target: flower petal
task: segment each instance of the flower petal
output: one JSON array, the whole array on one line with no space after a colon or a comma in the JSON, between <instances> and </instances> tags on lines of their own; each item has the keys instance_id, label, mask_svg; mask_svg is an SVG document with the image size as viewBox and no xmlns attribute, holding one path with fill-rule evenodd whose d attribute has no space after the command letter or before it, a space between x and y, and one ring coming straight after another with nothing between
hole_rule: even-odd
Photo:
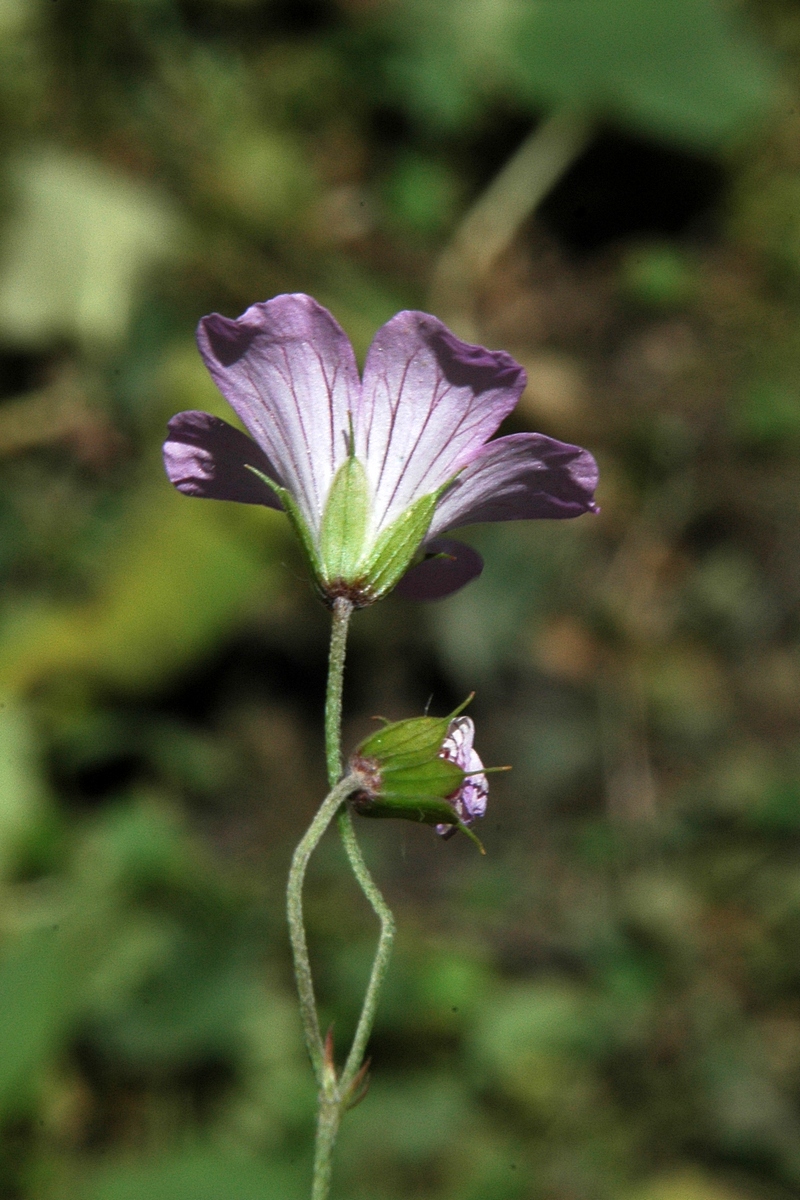
<instances>
[{"instance_id":1,"label":"flower petal","mask_svg":"<svg viewBox=\"0 0 800 1200\"><path fill-rule=\"evenodd\" d=\"M249 469L248 465L271 477L275 475L274 469L261 449L243 433L219 418L201 411L187 411L175 415L168 423L169 435L163 447L164 464L168 478L179 491L191 496L236 501L281 509L282 505L274 491Z\"/></svg>"},{"instance_id":2,"label":"flower petal","mask_svg":"<svg viewBox=\"0 0 800 1200\"><path fill-rule=\"evenodd\" d=\"M547 518L554 519L575 517L590 511L598 511L592 497L598 481L597 465L591 454L580 447L560 442L541 434L521 433L497 439L484 447L472 460L449 491L441 499L431 522L429 537L453 528L480 522Z\"/></svg>"},{"instance_id":3,"label":"flower petal","mask_svg":"<svg viewBox=\"0 0 800 1200\"><path fill-rule=\"evenodd\" d=\"M470 546L452 539L437 539L426 544L427 557L408 571L394 590L404 598L422 601L440 599L455 592L480 575L483 569L483 560L476 550Z\"/></svg>"},{"instance_id":4,"label":"flower petal","mask_svg":"<svg viewBox=\"0 0 800 1200\"><path fill-rule=\"evenodd\" d=\"M364 459L374 496L376 531L385 527L420 496L434 492L472 459L515 405L526 383L525 371L507 353L490 351L460 341L436 318L421 312L400 312L378 331L366 358L363 389L363 425L356 428L356 450Z\"/></svg>"},{"instance_id":5,"label":"flower petal","mask_svg":"<svg viewBox=\"0 0 800 1200\"><path fill-rule=\"evenodd\" d=\"M487 777L483 772L483 763L473 746L475 728L471 718L462 716L452 720L440 752L441 756L453 762L468 774L455 796L450 798L457 814L463 824L470 826L478 819L485 816L489 789ZM457 831L457 827L449 824L436 824L436 832L445 839Z\"/></svg>"},{"instance_id":6,"label":"flower petal","mask_svg":"<svg viewBox=\"0 0 800 1200\"><path fill-rule=\"evenodd\" d=\"M200 352L217 386L270 460L277 482L292 493L312 532L318 534L325 501L336 470L347 455L350 423L359 424L360 384L354 354L348 338L330 313L309 296L294 293L253 305L235 321L213 313L200 321L197 334Z\"/></svg>"}]
</instances>

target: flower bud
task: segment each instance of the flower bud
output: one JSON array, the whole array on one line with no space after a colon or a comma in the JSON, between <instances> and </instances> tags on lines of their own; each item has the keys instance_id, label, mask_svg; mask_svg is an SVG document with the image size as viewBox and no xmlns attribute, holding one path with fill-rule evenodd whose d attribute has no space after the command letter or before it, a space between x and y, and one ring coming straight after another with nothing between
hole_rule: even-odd
<instances>
[{"instance_id":1,"label":"flower bud","mask_svg":"<svg viewBox=\"0 0 800 1200\"><path fill-rule=\"evenodd\" d=\"M359 745L350 760L350 770L362 779L362 787L350 797L356 813L369 817L391 817L434 825L441 836L447 837L461 830L483 849L469 826L485 812L488 786L480 759L473 749L474 725L470 718L458 716L465 704L445 718L417 717L386 725Z\"/></svg>"}]
</instances>

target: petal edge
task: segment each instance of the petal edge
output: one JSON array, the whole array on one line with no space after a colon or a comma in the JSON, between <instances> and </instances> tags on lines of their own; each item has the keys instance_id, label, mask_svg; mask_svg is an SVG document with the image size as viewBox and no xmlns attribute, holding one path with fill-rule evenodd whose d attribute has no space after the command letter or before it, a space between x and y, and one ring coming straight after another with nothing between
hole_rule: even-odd
<instances>
[{"instance_id":1,"label":"petal edge","mask_svg":"<svg viewBox=\"0 0 800 1200\"><path fill-rule=\"evenodd\" d=\"M357 427L361 403L361 387L352 345L336 319L310 296L287 293L253 305L235 320L214 313L202 318L196 331L200 353L216 385L272 464L270 474L292 493L313 535L318 534L326 498L337 469L346 456L351 416Z\"/></svg>"},{"instance_id":2,"label":"petal edge","mask_svg":"<svg viewBox=\"0 0 800 1200\"><path fill-rule=\"evenodd\" d=\"M453 474L470 462L516 404L526 382L525 371L509 354L460 341L438 318L418 311L401 311L377 331L365 361L363 392L363 431L357 433L357 452L363 453L374 494L377 527L382 529L419 496L437 491Z\"/></svg>"},{"instance_id":3,"label":"petal edge","mask_svg":"<svg viewBox=\"0 0 800 1200\"><path fill-rule=\"evenodd\" d=\"M201 411L185 411L174 416L168 423L169 435L163 446L163 458L167 477L176 489L189 496L234 501L282 509L281 504L276 494L249 469L248 465L271 477L275 474L266 456L250 438L220 418Z\"/></svg>"},{"instance_id":4,"label":"petal edge","mask_svg":"<svg viewBox=\"0 0 800 1200\"><path fill-rule=\"evenodd\" d=\"M447 530L481 522L527 519L567 519L598 510L593 498L598 479L598 469L593 457L587 450L535 433L520 433L497 439L484 446L462 472L450 490L442 497L431 523L430 534L434 536Z\"/></svg>"}]
</instances>

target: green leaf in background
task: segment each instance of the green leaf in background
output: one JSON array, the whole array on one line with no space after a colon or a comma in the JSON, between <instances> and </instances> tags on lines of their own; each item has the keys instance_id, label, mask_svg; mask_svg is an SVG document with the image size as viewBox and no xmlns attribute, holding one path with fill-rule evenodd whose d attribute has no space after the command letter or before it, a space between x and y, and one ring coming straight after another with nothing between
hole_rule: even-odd
<instances>
[{"instance_id":1,"label":"green leaf in background","mask_svg":"<svg viewBox=\"0 0 800 1200\"><path fill-rule=\"evenodd\" d=\"M168 199L146 184L128 179L100 163L54 148L34 148L9 166L13 216L3 232L3 254L0 272L0 331L5 338L25 346L72 338L92 349L119 342L127 333L132 309L145 274L154 265L175 256L181 234L181 222Z\"/></svg>"},{"instance_id":2,"label":"green leaf in background","mask_svg":"<svg viewBox=\"0 0 800 1200\"><path fill-rule=\"evenodd\" d=\"M591 1069L592 1060L604 1046L608 1034L594 1010L592 998L584 989L569 981L550 979L508 987L487 1005L473 1032L473 1050L477 1067L502 1084L504 1090L533 1112L548 1112L554 1115L570 1115L574 1121L582 1108L585 1114L599 1099L598 1085Z\"/></svg>"},{"instance_id":3,"label":"green leaf in background","mask_svg":"<svg viewBox=\"0 0 800 1200\"><path fill-rule=\"evenodd\" d=\"M624 1196L624 1200L741 1200L745 1194L725 1180L717 1179L695 1168L684 1167L671 1173L653 1177L639 1184Z\"/></svg>"},{"instance_id":4,"label":"green leaf in background","mask_svg":"<svg viewBox=\"0 0 800 1200\"><path fill-rule=\"evenodd\" d=\"M476 117L491 94L510 92L509 63L515 6L514 0L449 0L433 5L421 0L404 0L384 17L393 47L386 59L384 67L388 89L426 124L450 130L462 127Z\"/></svg>"},{"instance_id":5,"label":"green leaf in background","mask_svg":"<svg viewBox=\"0 0 800 1200\"><path fill-rule=\"evenodd\" d=\"M436 237L453 221L457 212L461 189L457 175L443 164L430 157L408 152L399 156L384 187L384 193L391 220L410 234L417 237Z\"/></svg>"},{"instance_id":6,"label":"green leaf in background","mask_svg":"<svg viewBox=\"0 0 800 1200\"><path fill-rule=\"evenodd\" d=\"M410 0L391 19L397 49L388 64L389 79L407 104L421 115L446 127L457 127L472 119L488 97L501 96L529 105L533 114L544 107L575 109L630 125L656 136L710 148L733 136L763 114L776 95L777 72L767 53L727 10L709 0L538 0L522 5L491 0L451 0L445 5L430 6Z\"/></svg>"},{"instance_id":7,"label":"green leaf in background","mask_svg":"<svg viewBox=\"0 0 800 1200\"><path fill-rule=\"evenodd\" d=\"M361 1171L372 1176L374 1186L379 1188L388 1153L409 1167L440 1153L463 1136L463 1126L469 1114L468 1100L462 1084L448 1074L421 1074L383 1083L376 1081L371 1087L372 1113L356 1110L349 1122L344 1125L341 1146L343 1169L356 1173L357 1164L361 1163ZM383 1130L379 1146L375 1142L375 1129Z\"/></svg>"},{"instance_id":8,"label":"green leaf in background","mask_svg":"<svg viewBox=\"0 0 800 1200\"><path fill-rule=\"evenodd\" d=\"M743 394L731 407L730 422L736 441L743 446L785 455L794 451L800 442L800 395L796 379L768 379L752 381L742 389Z\"/></svg>"},{"instance_id":9,"label":"green leaf in background","mask_svg":"<svg viewBox=\"0 0 800 1200\"><path fill-rule=\"evenodd\" d=\"M95 964L96 946L85 930L58 916L48 926L22 934L6 952L0 964L0 1115L24 1110L30 1103L46 1065L59 1051L66 1033L80 1008L87 992L86 973Z\"/></svg>"},{"instance_id":10,"label":"green leaf in background","mask_svg":"<svg viewBox=\"0 0 800 1200\"><path fill-rule=\"evenodd\" d=\"M177 494L165 484L157 484L129 510L95 597L83 604L29 606L9 619L0 648L0 685L3 691L22 691L35 680L58 670L72 670L125 687L148 688L189 660L233 624L258 589L263 596L271 584L271 570L263 552L270 539L269 526L239 521L239 512L226 506L196 503Z\"/></svg>"},{"instance_id":11,"label":"green leaf in background","mask_svg":"<svg viewBox=\"0 0 800 1200\"><path fill-rule=\"evenodd\" d=\"M27 709L8 698L0 706L0 879L5 879L12 873L18 862L20 851L24 851L49 808L49 799L44 781L38 741Z\"/></svg>"},{"instance_id":12,"label":"green leaf in background","mask_svg":"<svg viewBox=\"0 0 800 1200\"><path fill-rule=\"evenodd\" d=\"M262 127L250 129L235 127L221 143L203 181L211 196L234 214L252 223L255 228L273 230L275 226L290 226L299 222L315 195L313 173L297 139L290 134Z\"/></svg>"},{"instance_id":13,"label":"green leaf in background","mask_svg":"<svg viewBox=\"0 0 800 1200\"><path fill-rule=\"evenodd\" d=\"M621 265L621 283L624 296L644 307L666 311L681 309L695 298L698 290L697 272L688 256L679 249L665 242L661 244L655 243L632 246L625 255Z\"/></svg>"},{"instance_id":14,"label":"green leaf in background","mask_svg":"<svg viewBox=\"0 0 800 1200\"><path fill-rule=\"evenodd\" d=\"M145 1163L137 1163L125 1160L106 1166L91 1175L81 1184L73 1200L234 1200L294 1200L305 1196L307 1189L306 1166L274 1166L256 1157L221 1148L200 1146Z\"/></svg>"},{"instance_id":15,"label":"green leaf in background","mask_svg":"<svg viewBox=\"0 0 800 1200\"><path fill-rule=\"evenodd\" d=\"M725 8L711 0L540 0L521 11L517 36L513 42L519 92L534 103L575 107L630 123L648 133L692 144L713 146L730 137L763 114L776 94L776 70L766 53Z\"/></svg>"}]
</instances>

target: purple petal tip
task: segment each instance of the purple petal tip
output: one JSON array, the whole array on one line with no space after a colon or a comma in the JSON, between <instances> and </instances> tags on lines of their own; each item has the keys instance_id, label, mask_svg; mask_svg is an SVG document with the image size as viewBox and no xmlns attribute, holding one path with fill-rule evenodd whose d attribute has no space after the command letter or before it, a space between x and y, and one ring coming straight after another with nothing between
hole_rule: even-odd
<instances>
[{"instance_id":1,"label":"purple petal tip","mask_svg":"<svg viewBox=\"0 0 800 1200\"><path fill-rule=\"evenodd\" d=\"M243 433L213 415L198 411L186 411L173 416L168 423L169 435L163 446L163 460L168 479L182 493L194 497L229 500L281 509L281 505L275 493L250 467L271 478L272 474L269 462L256 444Z\"/></svg>"}]
</instances>

